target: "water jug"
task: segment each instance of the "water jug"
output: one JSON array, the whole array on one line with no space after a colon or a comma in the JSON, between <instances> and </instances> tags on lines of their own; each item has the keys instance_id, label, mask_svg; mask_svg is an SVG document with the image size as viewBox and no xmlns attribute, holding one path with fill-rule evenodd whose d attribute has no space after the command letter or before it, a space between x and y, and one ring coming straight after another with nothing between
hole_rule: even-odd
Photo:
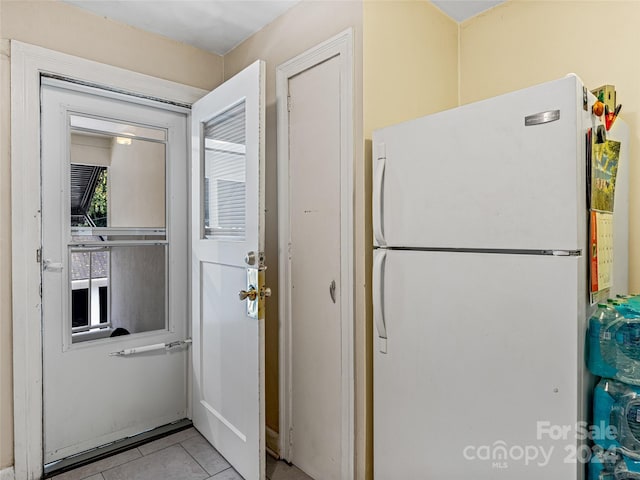
<instances>
[{"instance_id":1,"label":"water jug","mask_svg":"<svg viewBox=\"0 0 640 480\"><path fill-rule=\"evenodd\" d=\"M615 450L635 460L640 460L640 387L626 384L611 379L602 379L595 388L593 404L593 424L598 427L599 434L592 439L596 445L604 450L611 451Z\"/></svg>"},{"instance_id":2,"label":"water jug","mask_svg":"<svg viewBox=\"0 0 640 480\"><path fill-rule=\"evenodd\" d=\"M597 309L589 320L587 366L593 374L606 378L613 378L629 384L640 385L640 313L629 306L614 302L610 304L599 304Z\"/></svg>"}]
</instances>

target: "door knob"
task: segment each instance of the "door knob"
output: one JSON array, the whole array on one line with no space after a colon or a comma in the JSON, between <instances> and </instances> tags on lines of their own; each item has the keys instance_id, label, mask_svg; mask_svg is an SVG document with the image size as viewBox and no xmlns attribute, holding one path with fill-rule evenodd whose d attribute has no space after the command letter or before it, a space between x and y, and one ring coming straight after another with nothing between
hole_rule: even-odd
<instances>
[{"instance_id":1,"label":"door knob","mask_svg":"<svg viewBox=\"0 0 640 480\"><path fill-rule=\"evenodd\" d=\"M251 251L246 254L245 259L244 259L246 264L250 266L254 265L256 261L256 257L255 252Z\"/></svg>"},{"instance_id":2,"label":"door knob","mask_svg":"<svg viewBox=\"0 0 640 480\"><path fill-rule=\"evenodd\" d=\"M249 290L241 290L239 293L239 298L240 300L244 300L248 298L249 300L254 301L257 297L258 293L256 289L252 286Z\"/></svg>"},{"instance_id":3,"label":"door knob","mask_svg":"<svg viewBox=\"0 0 640 480\"><path fill-rule=\"evenodd\" d=\"M260 294L261 298L270 297L272 294L272 292L270 288L268 287L263 287L261 290Z\"/></svg>"}]
</instances>

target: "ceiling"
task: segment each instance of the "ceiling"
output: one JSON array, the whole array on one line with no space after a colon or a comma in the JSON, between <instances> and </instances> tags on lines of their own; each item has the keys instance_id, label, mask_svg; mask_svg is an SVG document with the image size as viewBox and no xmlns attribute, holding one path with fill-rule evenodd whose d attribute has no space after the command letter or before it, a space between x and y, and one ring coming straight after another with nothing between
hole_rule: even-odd
<instances>
[{"instance_id":1,"label":"ceiling","mask_svg":"<svg viewBox=\"0 0 640 480\"><path fill-rule=\"evenodd\" d=\"M458 22L461 22L504 2L505 0L431 0L435 5L449 16Z\"/></svg>"},{"instance_id":2,"label":"ceiling","mask_svg":"<svg viewBox=\"0 0 640 480\"><path fill-rule=\"evenodd\" d=\"M301 0L95 0L62 0L67 3L140 29L162 35L223 56L247 38L254 34ZM505 1L503 0L431 0L435 5L456 21L460 22Z\"/></svg>"},{"instance_id":3,"label":"ceiling","mask_svg":"<svg viewBox=\"0 0 640 480\"><path fill-rule=\"evenodd\" d=\"M171 38L223 56L244 40L261 29L301 0L149 0L145 1L135 0L63 0L67 3L126 24Z\"/></svg>"}]
</instances>

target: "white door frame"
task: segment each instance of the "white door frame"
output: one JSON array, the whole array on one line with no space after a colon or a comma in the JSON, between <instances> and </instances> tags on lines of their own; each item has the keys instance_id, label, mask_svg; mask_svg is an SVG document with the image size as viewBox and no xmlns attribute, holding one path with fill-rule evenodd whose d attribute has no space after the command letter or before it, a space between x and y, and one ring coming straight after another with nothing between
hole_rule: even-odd
<instances>
[{"instance_id":1,"label":"white door frame","mask_svg":"<svg viewBox=\"0 0 640 480\"><path fill-rule=\"evenodd\" d=\"M45 73L142 97L150 97L188 106L208 92L203 90L19 42L11 40L11 188L12 210L12 265L14 444L15 480L39 479L43 470L43 445L42 414L43 410L40 275L40 266L35 257L41 244L40 183L40 74Z\"/></svg>"},{"instance_id":2,"label":"white door frame","mask_svg":"<svg viewBox=\"0 0 640 480\"><path fill-rule=\"evenodd\" d=\"M279 308L281 317L279 338L280 404L279 444L281 457L290 461L290 430L292 423L292 357L291 262L289 250L291 236L290 201L288 82L290 78L336 56L340 56L340 85L341 123L343 127L341 134L341 258L340 299L342 351L341 371L342 377L342 470L341 479L346 480L354 478L355 419L354 406L355 365L354 360L354 207L354 149L353 32L351 28L277 67L276 72L277 117L279 252L279 279L280 291Z\"/></svg>"}]
</instances>

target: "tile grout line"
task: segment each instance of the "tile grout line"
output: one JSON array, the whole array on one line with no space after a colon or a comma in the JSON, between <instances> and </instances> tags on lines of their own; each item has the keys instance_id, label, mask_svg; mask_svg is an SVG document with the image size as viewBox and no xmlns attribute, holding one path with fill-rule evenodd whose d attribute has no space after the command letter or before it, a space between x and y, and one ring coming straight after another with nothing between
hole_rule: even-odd
<instances>
[{"instance_id":1,"label":"tile grout line","mask_svg":"<svg viewBox=\"0 0 640 480\"><path fill-rule=\"evenodd\" d=\"M195 437L197 434L184 440L176 442L144 455L138 446L120 453L129 452L136 449L140 456L132 459L128 461L83 477L78 480L85 480L91 477L99 474L103 480L106 480L104 473L123 466L140 459L148 456L168 449L177 445L190 457L197 463L208 476L204 480L214 479L218 475L228 470L234 468L229 463L216 449L212 447L217 454L230 466L212 475L208 471L182 444L183 442ZM55 477L51 480L56 480Z\"/></svg>"},{"instance_id":2,"label":"tile grout line","mask_svg":"<svg viewBox=\"0 0 640 480\"><path fill-rule=\"evenodd\" d=\"M177 435L181 433L186 432L192 428L195 432L193 435L182 440L176 440L175 442L162 447L145 454L140 449L141 456L147 456L152 454L166 449L172 446L179 444L183 441L185 441L198 435L199 433L194 427L190 427L190 428L176 432L170 434L163 437L158 438L150 442L145 443L137 447L139 449L144 446L159 442L168 438L171 436Z\"/></svg>"},{"instance_id":3,"label":"tile grout line","mask_svg":"<svg viewBox=\"0 0 640 480\"><path fill-rule=\"evenodd\" d=\"M204 480L208 480L224 472L233 467L219 451L214 447L210 444L209 444L214 451L230 466L212 475L208 471L191 453L182 444L182 442L179 442L180 445L195 462L209 475L211 475ZM198 433L203 439L209 443L199 432ZM194 437L189 438L182 441L184 442Z\"/></svg>"},{"instance_id":4,"label":"tile grout line","mask_svg":"<svg viewBox=\"0 0 640 480\"><path fill-rule=\"evenodd\" d=\"M152 451L147 454L141 453L143 456L147 456L166 449L176 445L181 445L182 443L183 442L195 437L200 434L194 428L195 432L193 435L182 440L178 440L161 448ZM147 444L142 445L142 447L149 444L168 438L168 436L166 437L162 437L154 441ZM175 435L182 432L178 432L174 434L172 435ZM189 429L185 430L186 431Z\"/></svg>"},{"instance_id":5,"label":"tile grout line","mask_svg":"<svg viewBox=\"0 0 640 480\"><path fill-rule=\"evenodd\" d=\"M215 480L215 477L225 472L230 469L234 469L232 468L234 467L230 466L229 467L219 472L205 480Z\"/></svg>"},{"instance_id":6,"label":"tile grout line","mask_svg":"<svg viewBox=\"0 0 640 480\"><path fill-rule=\"evenodd\" d=\"M137 450L140 455L140 457L135 458L123 463L106 469L99 472L100 474L103 478L103 480L106 480L103 474L103 473L113 469L127 464L139 459L143 457L142 453L141 453L137 447L135 447L132 449L126 450L120 453L123 453L128 452L132 450ZM81 480L86 480L86 479L91 477L92 475L87 476L89 477L83 477L85 478Z\"/></svg>"},{"instance_id":7,"label":"tile grout line","mask_svg":"<svg viewBox=\"0 0 640 480\"><path fill-rule=\"evenodd\" d=\"M139 447L134 447L124 451L112 456L116 456L133 450L137 450L140 456L138 457L118 465L101 470L95 473L84 476L77 480L85 480L95 475L100 474L103 478L105 480L103 473L123 465L125 465L134 461L152 454L166 449L176 445L179 445L186 451L182 446L180 441L176 441L176 442L154 451L150 452L147 455L143 454ZM51 480L55 480L65 473L61 473L51 478ZM97 460L97 461L87 464L87 466L98 462L102 460ZM197 435L195 434L191 437L189 437L182 441L185 441ZM167 437L162 437L154 441L160 440ZM207 473L208 473L206 469L202 469ZM148 442L149 444L154 442ZM111 458L110 456L105 458ZM147 444L143 444L143 446Z\"/></svg>"},{"instance_id":8,"label":"tile grout line","mask_svg":"<svg viewBox=\"0 0 640 480\"><path fill-rule=\"evenodd\" d=\"M180 442L175 442L177 443L174 443L150 452L148 454L144 454L141 452L140 452L143 458L144 457L149 456L154 454L168 449L177 445L178 445L182 446Z\"/></svg>"},{"instance_id":9,"label":"tile grout line","mask_svg":"<svg viewBox=\"0 0 640 480\"><path fill-rule=\"evenodd\" d=\"M182 444L182 442L179 442L180 447L201 467L203 471L209 475L205 480L207 480L218 474L211 475L205 467L188 451ZM218 451L214 449L216 452ZM224 471L228 469L223 470ZM217 472L220 473L222 472Z\"/></svg>"}]
</instances>

